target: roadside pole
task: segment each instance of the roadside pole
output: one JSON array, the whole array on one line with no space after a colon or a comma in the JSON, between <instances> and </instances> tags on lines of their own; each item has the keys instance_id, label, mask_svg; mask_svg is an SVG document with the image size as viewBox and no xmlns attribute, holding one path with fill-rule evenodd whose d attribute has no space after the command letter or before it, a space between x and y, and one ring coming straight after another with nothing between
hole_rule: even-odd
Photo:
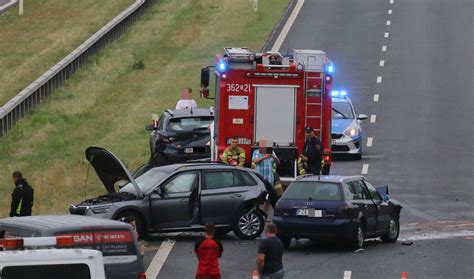
<instances>
[{"instance_id":1,"label":"roadside pole","mask_svg":"<svg viewBox=\"0 0 474 279\"><path fill-rule=\"evenodd\" d=\"M19 0L19 15L22 16L24 11L23 6L23 1L25 0Z\"/></svg>"}]
</instances>

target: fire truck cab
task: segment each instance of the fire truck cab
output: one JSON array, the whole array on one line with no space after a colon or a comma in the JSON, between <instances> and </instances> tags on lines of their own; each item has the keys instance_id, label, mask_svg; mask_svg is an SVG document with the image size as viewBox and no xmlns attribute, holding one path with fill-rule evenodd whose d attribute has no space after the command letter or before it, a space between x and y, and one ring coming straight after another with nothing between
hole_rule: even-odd
<instances>
[{"instance_id":1,"label":"fire truck cab","mask_svg":"<svg viewBox=\"0 0 474 279\"><path fill-rule=\"evenodd\" d=\"M215 65L201 69L201 97L209 98L210 69L214 69L215 77L214 93L215 105L215 120L212 130L213 149L212 160L217 161L233 136L238 136L239 144L246 152L246 164L250 166L253 149L258 148L258 141L264 139L272 143L274 151L280 160L277 172L283 182L291 181L298 175L297 160L302 153L305 140L304 127L309 126L313 128L316 136L321 140L324 153L323 174L328 174L331 162L331 99L330 92L334 67L322 50L294 50L293 55L283 55L277 52L254 53L245 48L224 48L224 53L215 55Z\"/></svg>"}]
</instances>

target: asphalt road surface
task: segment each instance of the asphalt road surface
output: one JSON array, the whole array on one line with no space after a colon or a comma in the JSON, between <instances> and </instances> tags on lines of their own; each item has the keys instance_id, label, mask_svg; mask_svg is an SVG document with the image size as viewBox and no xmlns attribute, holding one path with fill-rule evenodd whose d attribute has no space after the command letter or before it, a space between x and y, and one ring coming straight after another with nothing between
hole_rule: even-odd
<instances>
[{"instance_id":1,"label":"asphalt road surface","mask_svg":"<svg viewBox=\"0 0 474 279\"><path fill-rule=\"evenodd\" d=\"M370 115L364 123L364 158L360 161L335 161L332 174L363 174L376 185L389 185L390 195L403 203L400 239L413 239L413 245L385 244L378 241L369 241L364 252L354 253L334 243L313 243L306 241L294 243L283 259L287 278L344 278L345 273L353 278L400 278L401 272L407 272L409 278L474 278L474 218L473 77L473 20L474 0L306 0L280 50L305 49L324 49L336 65L335 88L347 88L358 112ZM224 242L225 251L221 263L223 278L251 278L251 272L254 268L258 241L239 241L230 235ZM192 278L196 267L192 236L178 238L160 273L158 278ZM366 147L368 137L372 138L372 146Z\"/></svg>"}]
</instances>

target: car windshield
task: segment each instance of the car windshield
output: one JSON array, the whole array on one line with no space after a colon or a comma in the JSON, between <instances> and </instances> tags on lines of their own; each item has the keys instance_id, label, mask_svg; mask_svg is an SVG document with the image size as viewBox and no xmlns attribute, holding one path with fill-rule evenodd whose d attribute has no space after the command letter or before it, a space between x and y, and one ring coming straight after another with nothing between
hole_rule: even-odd
<instances>
[{"instance_id":1,"label":"car windshield","mask_svg":"<svg viewBox=\"0 0 474 279\"><path fill-rule=\"evenodd\" d=\"M350 103L346 102L333 102L332 105L332 118L335 119L354 119L354 116Z\"/></svg>"},{"instance_id":2,"label":"car windshield","mask_svg":"<svg viewBox=\"0 0 474 279\"><path fill-rule=\"evenodd\" d=\"M185 118L176 118L170 119L170 120L168 124L168 130L176 132L186 132L203 130L207 130L209 126L213 121L213 117L187 117Z\"/></svg>"},{"instance_id":3,"label":"car windshield","mask_svg":"<svg viewBox=\"0 0 474 279\"><path fill-rule=\"evenodd\" d=\"M312 181L297 181L292 183L284 193L282 198L286 199L301 200L308 200L331 201L342 201L341 189L339 184L335 183Z\"/></svg>"},{"instance_id":4,"label":"car windshield","mask_svg":"<svg viewBox=\"0 0 474 279\"><path fill-rule=\"evenodd\" d=\"M167 177L169 173L167 172L152 169L147 172L146 172L137 178L135 178L135 180L142 193L148 192L151 188L155 186L160 182L166 177ZM136 193L134 186L131 183L127 183L124 187L120 189L120 192Z\"/></svg>"}]
</instances>

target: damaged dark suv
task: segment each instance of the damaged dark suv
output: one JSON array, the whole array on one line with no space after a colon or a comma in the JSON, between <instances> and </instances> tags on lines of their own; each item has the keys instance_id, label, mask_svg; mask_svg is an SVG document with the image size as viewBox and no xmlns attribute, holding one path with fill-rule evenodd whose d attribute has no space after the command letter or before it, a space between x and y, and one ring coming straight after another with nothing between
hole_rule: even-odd
<instances>
[{"instance_id":1,"label":"damaged dark suv","mask_svg":"<svg viewBox=\"0 0 474 279\"><path fill-rule=\"evenodd\" d=\"M266 198L268 185L253 171L249 169L237 168L222 164L203 163L199 164L177 164L147 169L142 168L141 174L132 175L122 162L112 152L100 147L89 147L86 151L86 159L90 162L107 190L108 194L84 201L78 204L70 206L70 213L118 220L125 217L135 220L139 235L144 236L148 233L159 233L183 231L201 231L207 222L215 223L219 233L224 234L233 231L240 239L253 239L261 235L265 222L263 213L259 208Z\"/></svg>"},{"instance_id":2,"label":"damaged dark suv","mask_svg":"<svg viewBox=\"0 0 474 279\"><path fill-rule=\"evenodd\" d=\"M209 126L214 120L213 108L195 108L193 109L188 109L166 110L160 117L156 125L150 125L146 126L146 130L150 132L150 164L153 166L159 166L176 163L182 163L188 161L206 159L210 159L210 133Z\"/></svg>"}]
</instances>

